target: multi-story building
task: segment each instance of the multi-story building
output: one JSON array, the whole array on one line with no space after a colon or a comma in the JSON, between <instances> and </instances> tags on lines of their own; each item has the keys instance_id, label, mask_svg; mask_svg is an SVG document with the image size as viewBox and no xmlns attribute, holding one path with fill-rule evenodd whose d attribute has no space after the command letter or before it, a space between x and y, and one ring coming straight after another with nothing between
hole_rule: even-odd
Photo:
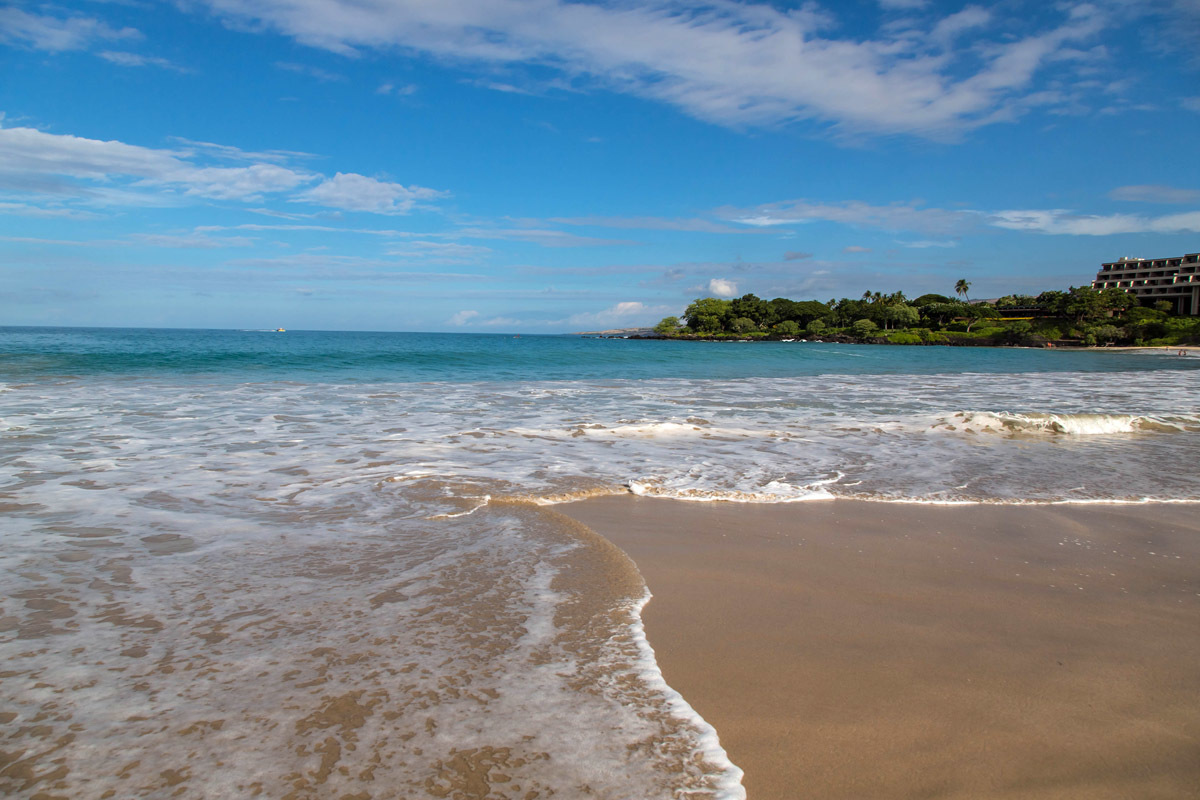
<instances>
[{"instance_id":1,"label":"multi-story building","mask_svg":"<svg viewBox=\"0 0 1200 800\"><path fill-rule=\"evenodd\" d=\"M1144 259L1133 257L1123 257L1117 261L1103 264L1092 284L1094 289L1119 288L1134 294L1141 300L1157 301L1164 300L1171 302L1175 313L1181 315L1200 315L1200 252L1177 257L1154 259Z\"/></svg>"}]
</instances>

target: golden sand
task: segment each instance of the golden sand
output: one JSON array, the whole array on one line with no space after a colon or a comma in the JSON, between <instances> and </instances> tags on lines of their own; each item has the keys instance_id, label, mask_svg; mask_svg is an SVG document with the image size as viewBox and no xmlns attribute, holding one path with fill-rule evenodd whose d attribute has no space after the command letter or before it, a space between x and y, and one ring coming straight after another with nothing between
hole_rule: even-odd
<instances>
[{"instance_id":1,"label":"golden sand","mask_svg":"<svg viewBox=\"0 0 1200 800\"><path fill-rule=\"evenodd\" d=\"M717 729L732 760L745 770L749 799L784 798L1194 798L1200 795L1200 513L1195 505L1109 506L928 506L840 501L778 505L699 503L612 496L560 507L631 554L655 596L644 612L647 631L667 680Z\"/></svg>"}]
</instances>

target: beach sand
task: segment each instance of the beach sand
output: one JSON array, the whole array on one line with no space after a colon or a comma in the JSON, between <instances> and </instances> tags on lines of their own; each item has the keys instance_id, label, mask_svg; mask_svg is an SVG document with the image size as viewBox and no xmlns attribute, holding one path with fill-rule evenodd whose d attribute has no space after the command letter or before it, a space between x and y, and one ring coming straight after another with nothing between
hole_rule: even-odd
<instances>
[{"instance_id":1,"label":"beach sand","mask_svg":"<svg viewBox=\"0 0 1200 800\"><path fill-rule=\"evenodd\" d=\"M744 769L748 798L1194 798L1200 796L1200 511L1195 505L1109 506L938 506L838 501L773 505L702 503L612 496L559 507L632 555L655 597L643 612L647 633L666 678L717 730L732 760Z\"/></svg>"}]
</instances>

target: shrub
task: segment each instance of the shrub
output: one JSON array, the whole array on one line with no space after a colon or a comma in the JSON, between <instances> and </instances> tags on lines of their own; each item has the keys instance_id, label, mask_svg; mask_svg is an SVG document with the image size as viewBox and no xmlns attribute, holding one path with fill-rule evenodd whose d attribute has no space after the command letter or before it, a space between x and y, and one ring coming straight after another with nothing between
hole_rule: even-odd
<instances>
[{"instance_id":1,"label":"shrub","mask_svg":"<svg viewBox=\"0 0 1200 800\"><path fill-rule=\"evenodd\" d=\"M900 331L888 334L887 341L892 344L911 345L917 345L922 343L922 337L918 334L906 331Z\"/></svg>"},{"instance_id":2,"label":"shrub","mask_svg":"<svg viewBox=\"0 0 1200 800\"><path fill-rule=\"evenodd\" d=\"M1063 336L1061 329L1054 325L1049 324L1045 325L1039 325L1036 330L1037 334L1049 340L1054 340L1061 339Z\"/></svg>"},{"instance_id":3,"label":"shrub","mask_svg":"<svg viewBox=\"0 0 1200 800\"><path fill-rule=\"evenodd\" d=\"M944 343L948 341L946 335L940 332L934 331L927 329L920 329L920 335L923 341L927 343Z\"/></svg>"}]
</instances>

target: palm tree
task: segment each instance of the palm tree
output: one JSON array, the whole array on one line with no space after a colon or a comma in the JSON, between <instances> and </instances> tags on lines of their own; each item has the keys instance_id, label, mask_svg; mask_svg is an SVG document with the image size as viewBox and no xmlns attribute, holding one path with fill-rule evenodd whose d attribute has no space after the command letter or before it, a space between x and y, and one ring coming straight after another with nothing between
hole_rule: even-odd
<instances>
[{"instance_id":1,"label":"palm tree","mask_svg":"<svg viewBox=\"0 0 1200 800\"><path fill-rule=\"evenodd\" d=\"M962 295L969 304L969 300L968 291L970 287L970 283L964 279L959 279L955 285L956 294Z\"/></svg>"}]
</instances>

